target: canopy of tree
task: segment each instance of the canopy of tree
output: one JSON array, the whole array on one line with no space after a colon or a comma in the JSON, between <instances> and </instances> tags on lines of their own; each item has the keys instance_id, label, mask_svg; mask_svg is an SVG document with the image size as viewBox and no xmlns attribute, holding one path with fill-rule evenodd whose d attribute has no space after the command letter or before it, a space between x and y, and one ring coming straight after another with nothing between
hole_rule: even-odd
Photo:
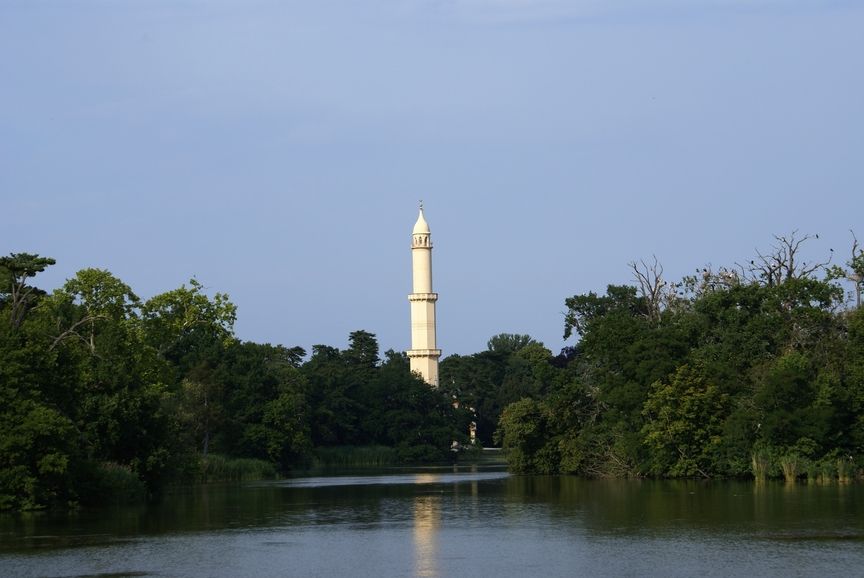
<instances>
[{"instance_id":1,"label":"canopy of tree","mask_svg":"<svg viewBox=\"0 0 864 578\"><path fill-rule=\"evenodd\" d=\"M846 267L801 261L799 253L805 237L778 237L773 251L737 268L704 269L676 284L664 281L660 264L632 263L635 286L609 286L604 295L577 295L566 299L565 337L578 333L578 343L568 352L558 378L502 410L498 435L509 455L511 467L519 472L570 473L592 476L783 476L790 480L803 475L816 479L848 478L864 467L864 311L860 307L864 260L856 242ZM848 296L840 282L852 282Z\"/></svg>"},{"instance_id":2,"label":"canopy of tree","mask_svg":"<svg viewBox=\"0 0 864 578\"><path fill-rule=\"evenodd\" d=\"M49 295L32 285L31 279L55 261L30 254L13 254L0 260L0 509L25 509L95 500L130 484L148 493L158 492L165 483L187 478L207 453L265 460L283 472L307 462L314 447L371 444L390 446L404 460L442 460L454 440L465 440L468 418L443 392L432 389L410 371L406 356L388 350L381 362L375 336L362 330L352 333L347 351L317 345L307 363L303 349L239 341L232 336L236 310L225 294L207 295L197 280L144 301L108 271L86 268Z\"/></svg>"},{"instance_id":3,"label":"canopy of tree","mask_svg":"<svg viewBox=\"0 0 864 578\"><path fill-rule=\"evenodd\" d=\"M375 335L364 331L351 333L347 350L317 344L309 356L300 348L238 341L232 333L237 310L225 294L208 295L197 280L144 301L108 271L86 268L49 295L31 281L55 260L28 253L0 257L0 510L84 502L122 490L155 493L168 482L189 479L206 455L260 459L283 473L304 464L317 449L344 446L388 446L404 461L436 461L445 458L453 441L464 442L472 420L482 445L502 444L514 472L569 473L591 476L809 476L826 479L849 478L864 467L864 311L860 307L864 276L864 255L854 240L851 259L842 265L803 262L798 255L805 238L778 237L775 250L736 268L703 269L677 283L667 283L658 261L631 263L635 284L566 298L564 333L579 340L556 356L528 335L502 334L492 337L485 352L443 359L437 391L411 373L406 355L389 350L381 360Z\"/></svg>"}]
</instances>

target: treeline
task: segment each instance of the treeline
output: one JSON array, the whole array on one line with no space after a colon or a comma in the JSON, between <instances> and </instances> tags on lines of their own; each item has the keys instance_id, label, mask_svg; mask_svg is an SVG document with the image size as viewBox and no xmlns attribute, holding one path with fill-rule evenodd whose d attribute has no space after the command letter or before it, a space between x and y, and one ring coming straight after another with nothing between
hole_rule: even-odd
<instances>
[{"instance_id":1,"label":"treeline","mask_svg":"<svg viewBox=\"0 0 864 578\"><path fill-rule=\"evenodd\" d=\"M810 238L792 236L778 237L774 249L742 266L713 270L707 267L677 283L667 283L658 263L633 262L634 286L609 286L604 294L579 294L566 300L565 337L577 333L579 343L548 364L557 375L502 411L498 433L515 471L533 473L566 473L604 477L645 476L684 477L724 476L824 480L848 479L860 475L864 464L864 310L860 307L864 272L864 254L854 242L851 259L840 266L802 261L801 245Z\"/></svg>"},{"instance_id":2,"label":"treeline","mask_svg":"<svg viewBox=\"0 0 864 578\"><path fill-rule=\"evenodd\" d=\"M352 332L347 350L315 345L307 361L304 349L238 341L232 334L237 310L225 294L208 295L197 281L146 300L139 299L130 287L107 271L86 268L49 295L35 286L32 280L55 260L25 253L0 258L0 509L28 509L58 504L85 503L110 496L152 494L169 483L242 475L242 470L257 469L258 473L283 472L309 463L316 449L345 446L387 446L389 457L406 461L441 460L447 456L452 440L465 440L469 418L444 392L433 390L409 370L407 357L389 350L381 360L375 335L362 331Z\"/></svg>"},{"instance_id":3,"label":"treeline","mask_svg":"<svg viewBox=\"0 0 864 578\"><path fill-rule=\"evenodd\" d=\"M501 334L491 338L486 351L442 359L437 391L410 372L406 355L388 350L381 359L375 335L362 330L351 334L345 351L319 344L309 355L302 348L238 341L232 333L237 310L225 294L208 295L197 281L144 301L108 271L86 268L49 295L37 288L32 279L55 261L26 253L0 258L0 509L36 508L53 504L84 503L101 497L155 493L169 483L289 472L321 455L334 462L362 454L370 463L383 460L427 462L445 459L454 440L465 445L472 421L480 445L503 445L512 470L524 473L563 473L599 477L765 477L847 479L864 471L864 254L854 241L851 259L840 266L801 260L802 237L778 237L774 251L732 268L705 268L679 282L668 283L658 262L631 264L635 284L566 298L565 336L579 339L556 356L528 335Z\"/></svg>"}]
</instances>

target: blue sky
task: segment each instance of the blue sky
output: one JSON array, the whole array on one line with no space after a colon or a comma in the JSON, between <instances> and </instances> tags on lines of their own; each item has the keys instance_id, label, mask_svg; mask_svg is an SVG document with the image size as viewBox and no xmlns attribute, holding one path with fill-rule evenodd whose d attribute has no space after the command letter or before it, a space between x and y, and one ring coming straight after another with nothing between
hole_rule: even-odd
<instances>
[{"instance_id":1,"label":"blue sky","mask_svg":"<svg viewBox=\"0 0 864 578\"><path fill-rule=\"evenodd\" d=\"M446 354L478 352L498 332L527 333L560 350L565 297L630 281L627 262L656 255L672 280L706 264L729 265L770 247L773 234L820 233L807 247L814 257L850 251L850 227L864 237L864 74L864 3L839 1L633 0L620 2L539 0L114 0L0 0L0 252L37 252L59 261L38 283L49 290L85 266L109 269L145 298L175 288L194 275L212 291L227 292L238 307L237 335L244 339L307 347L319 342L344 348L349 331L363 328L378 335L383 349L409 347L410 234L421 197L433 232L435 288L439 293L439 341Z\"/></svg>"}]
</instances>

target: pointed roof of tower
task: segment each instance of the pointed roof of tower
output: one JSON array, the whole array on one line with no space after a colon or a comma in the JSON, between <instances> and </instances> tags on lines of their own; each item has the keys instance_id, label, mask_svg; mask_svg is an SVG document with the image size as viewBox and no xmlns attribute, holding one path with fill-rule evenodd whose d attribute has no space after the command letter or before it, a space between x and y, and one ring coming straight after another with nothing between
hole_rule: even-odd
<instances>
[{"instance_id":1,"label":"pointed roof of tower","mask_svg":"<svg viewBox=\"0 0 864 578\"><path fill-rule=\"evenodd\" d=\"M421 200L418 219L414 227L412 235L423 234L430 234L431 232L429 226L424 217L423 204Z\"/></svg>"}]
</instances>

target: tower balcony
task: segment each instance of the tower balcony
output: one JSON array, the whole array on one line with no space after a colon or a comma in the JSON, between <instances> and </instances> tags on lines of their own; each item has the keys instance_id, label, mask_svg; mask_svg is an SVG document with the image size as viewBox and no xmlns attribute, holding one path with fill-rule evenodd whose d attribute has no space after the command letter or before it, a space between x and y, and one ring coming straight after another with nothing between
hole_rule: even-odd
<instances>
[{"instance_id":1,"label":"tower balcony","mask_svg":"<svg viewBox=\"0 0 864 578\"><path fill-rule=\"evenodd\" d=\"M409 358L427 358L432 357L437 358L442 355L442 349L413 349L405 352Z\"/></svg>"},{"instance_id":2,"label":"tower balcony","mask_svg":"<svg viewBox=\"0 0 864 578\"><path fill-rule=\"evenodd\" d=\"M435 302L438 300L438 293L413 293L408 296L409 301L414 302L414 301Z\"/></svg>"}]
</instances>

